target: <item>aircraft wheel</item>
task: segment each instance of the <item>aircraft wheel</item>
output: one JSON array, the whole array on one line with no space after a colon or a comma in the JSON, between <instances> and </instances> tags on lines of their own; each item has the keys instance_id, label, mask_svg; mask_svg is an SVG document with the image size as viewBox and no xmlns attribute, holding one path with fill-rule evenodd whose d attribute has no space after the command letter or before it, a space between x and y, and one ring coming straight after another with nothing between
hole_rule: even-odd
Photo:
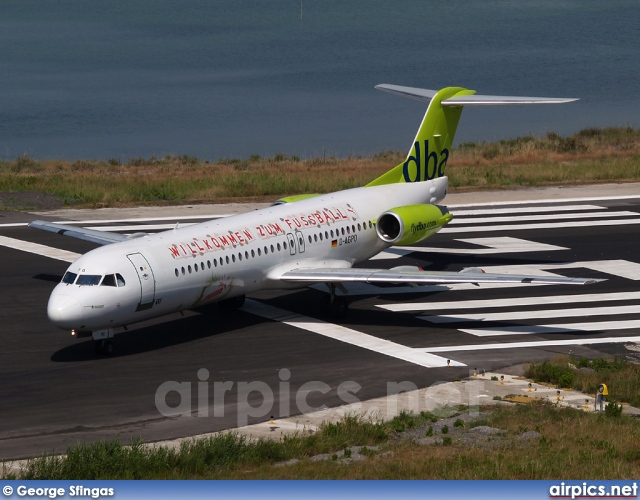
<instances>
[{"instance_id":1,"label":"aircraft wheel","mask_svg":"<svg viewBox=\"0 0 640 500\"><path fill-rule=\"evenodd\" d=\"M348 311L348 303L346 299L342 297L334 297L332 302L331 297L327 296L324 300L325 300L325 308L326 314L329 318L336 319L343 319L347 317Z\"/></svg>"},{"instance_id":2,"label":"aircraft wheel","mask_svg":"<svg viewBox=\"0 0 640 500\"><path fill-rule=\"evenodd\" d=\"M114 354L115 348L114 343L110 340L106 340L103 347L103 354L107 356L110 356Z\"/></svg>"},{"instance_id":3,"label":"aircraft wheel","mask_svg":"<svg viewBox=\"0 0 640 500\"><path fill-rule=\"evenodd\" d=\"M234 308L239 308L243 306L246 298L245 295L241 295L230 300L232 300L234 304L233 305Z\"/></svg>"},{"instance_id":4,"label":"aircraft wheel","mask_svg":"<svg viewBox=\"0 0 640 500\"><path fill-rule=\"evenodd\" d=\"M101 356L109 356L113 355L115 348L114 343L110 340L98 340L94 342L94 346L96 355Z\"/></svg>"},{"instance_id":5,"label":"aircraft wheel","mask_svg":"<svg viewBox=\"0 0 640 500\"><path fill-rule=\"evenodd\" d=\"M237 309L243 306L245 302L245 295L242 295L228 299L223 300L219 303L222 307L230 309Z\"/></svg>"}]
</instances>

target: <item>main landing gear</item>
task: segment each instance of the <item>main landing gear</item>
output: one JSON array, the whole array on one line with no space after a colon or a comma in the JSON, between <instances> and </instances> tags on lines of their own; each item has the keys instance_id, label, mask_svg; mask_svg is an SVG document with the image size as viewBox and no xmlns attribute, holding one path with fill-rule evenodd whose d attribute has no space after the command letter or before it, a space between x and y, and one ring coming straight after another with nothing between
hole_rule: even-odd
<instances>
[{"instance_id":1,"label":"main landing gear","mask_svg":"<svg viewBox=\"0 0 640 500\"><path fill-rule=\"evenodd\" d=\"M336 285L332 283L329 283L329 295L324 297L324 307L326 316L333 319L345 319L348 313L348 303L346 298L336 295Z\"/></svg>"},{"instance_id":2,"label":"main landing gear","mask_svg":"<svg viewBox=\"0 0 640 500\"><path fill-rule=\"evenodd\" d=\"M241 295L229 299L225 299L218 302L219 306L226 309L233 309L231 310L237 309L243 306L246 298L245 295Z\"/></svg>"}]
</instances>

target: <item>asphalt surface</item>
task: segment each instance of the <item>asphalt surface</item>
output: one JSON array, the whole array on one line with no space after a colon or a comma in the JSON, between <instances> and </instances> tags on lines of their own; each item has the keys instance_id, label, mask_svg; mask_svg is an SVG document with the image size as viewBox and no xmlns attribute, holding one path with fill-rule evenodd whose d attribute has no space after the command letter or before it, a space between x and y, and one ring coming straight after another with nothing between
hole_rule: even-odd
<instances>
[{"instance_id":1,"label":"asphalt surface","mask_svg":"<svg viewBox=\"0 0 640 500\"><path fill-rule=\"evenodd\" d=\"M640 340L640 297L636 296L640 274L640 196L623 198L480 205L451 208L455 223L411 251L406 249L388 253L366 265L381 267L415 265L432 270L460 270L467 267L524 274L552 272L566 276L602 278L608 280L589 286L534 286L502 287L459 285L446 289L403 289L391 294L389 288L359 290L374 294L352 298L350 314L341 326L397 345L452 360L452 366L426 366L403 360L382 348L374 351L311 331L315 321L322 321L322 290L309 289L284 293L264 292L251 297L248 310L189 312L135 325L116 337L116 356L96 359L91 339L76 339L50 325L45 314L48 297L69 263L14 248L8 239L0 241L2 346L0 350L0 459L24 458L46 452L61 452L78 442L118 438L125 443L133 438L157 441L236 427L245 415L248 423L299 413L300 409L344 404L346 386L359 401L383 396L399 383L420 388L470 375L473 369L492 371L519 363L546 360L560 352L592 357L606 353L635 358ZM45 214L0 213L0 236L79 253L95 248L92 244L17 225L34 219L63 220L74 218L73 212ZM260 305L284 310L303 321L268 320L254 313ZM156 403L161 392L166 406L188 411L189 415L164 417ZM263 395L273 392L273 404L264 404ZM180 213L180 223L188 223L189 214ZM166 387L180 388L181 392L163 393ZM117 219L117 212L108 212L109 219ZM144 217L160 217L157 210ZM245 400L257 410L246 409ZM570 190L561 193L571 199ZM608 196L601 189L596 196Z\"/></svg>"}]
</instances>

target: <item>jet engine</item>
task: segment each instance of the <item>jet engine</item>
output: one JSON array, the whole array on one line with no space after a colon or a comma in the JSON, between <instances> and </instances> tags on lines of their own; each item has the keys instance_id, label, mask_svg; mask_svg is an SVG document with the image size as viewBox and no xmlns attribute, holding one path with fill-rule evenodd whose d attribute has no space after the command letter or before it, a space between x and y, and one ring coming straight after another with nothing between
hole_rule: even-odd
<instances>
[{"instance_id":1,"label":"jet engine","mask_svg":"<svg viewBox=\"0 0 640 500\"><path fill-rule=\"evenodd\" d=\"M435 234L454 217L446 207L432 204L419 204L399 207L386 211L379 216L376 226L376 231L380 239L393 245L410 245L421 241Z\"/></svg>"}]
</instances>

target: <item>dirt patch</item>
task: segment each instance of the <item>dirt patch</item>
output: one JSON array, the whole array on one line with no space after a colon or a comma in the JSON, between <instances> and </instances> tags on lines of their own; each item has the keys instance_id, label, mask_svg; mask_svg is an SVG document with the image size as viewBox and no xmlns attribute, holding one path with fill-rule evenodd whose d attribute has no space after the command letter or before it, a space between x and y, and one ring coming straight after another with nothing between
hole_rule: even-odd
<instances>
[{"instance_id":1,"label":"dirt patch","mask_svg":"<svg viewBox=\"0 0 640 500\"><path fill-rule=\"evenodd\" d=\"M31 210L49 210L63 208L65 205L63 198L43 192L27 191L19 192L0 192L0 211Z\"/></svg>"}]
</instances>

